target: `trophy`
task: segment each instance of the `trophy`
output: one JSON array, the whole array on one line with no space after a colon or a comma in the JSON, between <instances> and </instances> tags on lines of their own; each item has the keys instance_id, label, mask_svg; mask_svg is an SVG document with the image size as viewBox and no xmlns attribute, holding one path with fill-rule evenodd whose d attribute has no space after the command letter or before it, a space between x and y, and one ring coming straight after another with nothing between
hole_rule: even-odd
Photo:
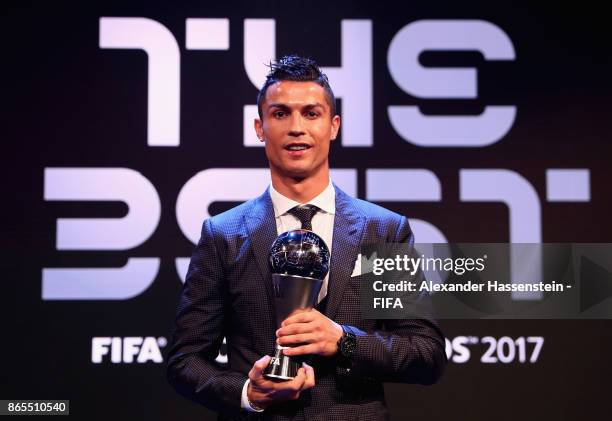
<instances>
[{"instance_id":1,"label":"trophy","mask_svg":"<svg viewBox=\"0 0 612 421\"><path fill-rule=\"evenodd\" d=\"M274 242L269 253L269 262L272 275L277 327L296 310L312 308L315 304L324 279L329 269L329 263L330 255L329 250L323 239L312 231L299 229L280 234ZM292 358L283 354L284 347L277 344L275 354L264 371L264 376L271 379L282 380L291 380L296 376L301 363L297 357Z\"/></svg>"}]
</instances>

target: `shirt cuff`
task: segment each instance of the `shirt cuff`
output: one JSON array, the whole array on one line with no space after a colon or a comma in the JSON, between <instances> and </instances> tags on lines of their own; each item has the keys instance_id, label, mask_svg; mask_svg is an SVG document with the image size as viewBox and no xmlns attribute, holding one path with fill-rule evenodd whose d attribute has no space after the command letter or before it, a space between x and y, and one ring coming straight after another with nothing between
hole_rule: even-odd
<instances>
[{"instance_id":1,"label":"shirt cuff","mask_svg":"<svg viewBox=\"0 0 612 421\"><path fill-rule=\"evenodd\" d=\"M247 379L244 384L242 390L241 401L241 405L242 409L244 409L250 412L261 412L265 411L263 409L255 408L252 406L248 398L247 392L249 383L250 383L250 379Z\"/></svg>"}]
</instances>

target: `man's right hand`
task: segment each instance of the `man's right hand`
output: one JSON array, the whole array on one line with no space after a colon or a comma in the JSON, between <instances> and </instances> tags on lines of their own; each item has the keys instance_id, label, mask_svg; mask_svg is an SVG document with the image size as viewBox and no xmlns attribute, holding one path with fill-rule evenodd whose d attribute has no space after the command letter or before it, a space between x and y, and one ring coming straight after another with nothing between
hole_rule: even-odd
<instances>
[{"instance_id":1,"label":"man's right hand","mask_svg":"<svg viewBox=\"0 0 612 421\"><path fill-rule=\"evenodd\" d=\"M274 403L278 403L290 400L298 399L301 391L311 388L315 385L315 380L314 369L310 366L304 363L304 367L300 368L297 375L293 380L285 381L273 381L268 379L263 376L263 371L267 367L271 357L267 355L256 361L249 373L249 377L250 381L247 390L247 396L250 402L263 409Z\"/></svg>"}]
</instances>

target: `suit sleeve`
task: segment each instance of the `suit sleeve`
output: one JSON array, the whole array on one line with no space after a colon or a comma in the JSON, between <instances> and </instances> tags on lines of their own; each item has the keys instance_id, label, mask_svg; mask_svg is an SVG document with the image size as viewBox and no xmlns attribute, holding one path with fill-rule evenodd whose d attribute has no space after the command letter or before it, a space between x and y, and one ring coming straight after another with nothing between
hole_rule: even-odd
<instances>
[{"instance_id":1,"label":"suit sleeve","mask_svg":"<svg viewBox=\"0 0 612 421\"><path fill-rule=\"evenodd\" d=\"M431 313L420 318L410 319L384 320L381 326L381 330L366 332L353 328L357 338L357 345L352 363L351 374L374 378L380 381L427 384L433 384L441 377L447 362L444 336ZM414 244L414 238L406 218L402 216L392 242ZM429 295L425 293L419 297L421 308L430 308Z\"/></svg>"},{"instance_id":2,"label":"suit sleeve","mask_svg":"<svg viewBox=\"0 0 612 421\"><path fill-rule=\"evenodd\" d=\"M201 237L193 253L184 285L180 296L175 323L173 342L168 355L167 378L170 384L182 395L211 409L237 418L241 413L241 396L242 388L247 378L245 374L223 368L215 362L224 334L224 314L226 309L224 272L211 221L207 220L203 225Z\"/></svg>"}]
</instances>

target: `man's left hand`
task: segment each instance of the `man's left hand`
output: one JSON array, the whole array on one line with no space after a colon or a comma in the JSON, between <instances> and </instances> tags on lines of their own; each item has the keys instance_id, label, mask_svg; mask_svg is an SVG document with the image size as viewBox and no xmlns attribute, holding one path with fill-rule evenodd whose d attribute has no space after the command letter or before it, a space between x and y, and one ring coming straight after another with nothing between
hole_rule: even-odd
<instances>
[{"instance_id":1,"label":"man's left hand","mask_svg":"<svg viewBox=\"0 0 612 421\"><path fill-rule=\"evenodd\" d=\"M328 357L335 355L338 351L337 343L343 334L342 328L339 324L328 318L315 309L312 309L294 314L283 321L281 327L276 331L277 341L281 346L288 346L289 348L283 350L284 355L291 356L314 354Z\"/></svg>"}]
</instances>

